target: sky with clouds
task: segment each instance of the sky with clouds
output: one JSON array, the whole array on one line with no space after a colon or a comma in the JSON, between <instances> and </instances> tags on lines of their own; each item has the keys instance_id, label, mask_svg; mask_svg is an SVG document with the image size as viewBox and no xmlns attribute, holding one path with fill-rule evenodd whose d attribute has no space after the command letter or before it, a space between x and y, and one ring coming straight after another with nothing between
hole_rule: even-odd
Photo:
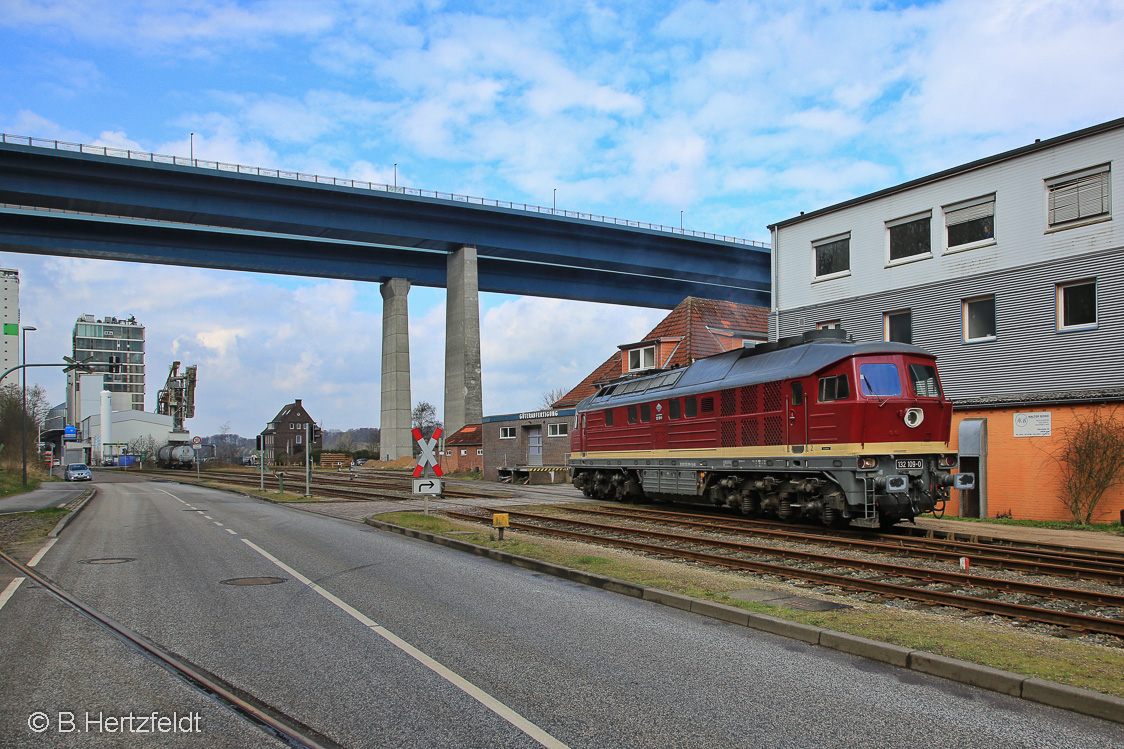
<instances>
[{"instance_id":1,"label":"sky with clouds","mask_svg":"<svg viewBox=\"0 0 1124 749\"><path fill-rule=\"evenodd\" d=\"M1124 115L1124 5L1118 1L952 0L941 2L703 2L441 2L437 0L0 0L0 132L187 156L192 145L198 158L371 181L550 206L556 189L558 208L676 226L697 230L768 241L767 224L965 162ZM284 403L300 397L327 429L378 426L381 305L378 285L0 253L0 267L20 269L23 323L39 328L28 339L29 359L54 360L67 353L78 314L134 316L147 326L148 409L173 359L199 365L198 411L191 431L256 434ZM621 344L639 339L666 313L609 305L482 294L484 412L493 415L537 408L543 391L574 385ZM444 290L416 288L410 292L413 399L442 405ZM36 373L54 403L64 399L63 377Z\"/></svg>"}]
</instances>

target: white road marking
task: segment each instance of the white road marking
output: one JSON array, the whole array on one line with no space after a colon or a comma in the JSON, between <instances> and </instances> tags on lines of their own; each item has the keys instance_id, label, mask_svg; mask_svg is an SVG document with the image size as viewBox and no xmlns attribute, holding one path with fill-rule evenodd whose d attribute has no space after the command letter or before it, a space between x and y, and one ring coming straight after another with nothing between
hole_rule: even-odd
<instances>
[{"instance_id":1,"label":"white road marking","mask_svg":"<svg viewBox=\"0 0 1124 749\"><path fill-rule=\"evenodd\" d=\"M69 504L69 501L65 501L55 506L58 508L62 508Z\"/></svg>"},{"instance_id":2,"label":"white road marking","mask_svg":"<svg viewBox=\"0 0 1124 749\"><path fill-rule=\"evenodd\" d=\"M228 528L224 529L229 533L233 535L237 535L238 534L234 531Z\"/></svg>"},{"instance_id":3,"label":"white road marking","mask_svg":"<svg viewBox=\"0 0 1124 749\"><path fill-rule=\"evenodd\" d=\"M377 623L351 606L248 540L241 539L250 547L374 632L452 684L543 746L549 749L569 749L567 745L529 721L507 706Z\"/></svg>"},{"instance_id":4,"label":"white road marking","mask_svg":"<svg viewBox=\"0 0 1124 749\"><path fill-rule=\"evenodd\" d=\"M24 577L15 577L9 584L0 595L0 608L1 610L25 579Z\"/></svg>"},{"instance_id":5,"label":"white road marking","mask_svg":"<svg viewBox=\"0 0 1124 749\"><path fill-rule=\"evenodd\" d=\"M50 539L32 558L27 565L28 567L32 567L36 566L50 548L58 541L58 537Z\"/></svg>"},{"instance_id":6,"label":"white road marking","mask_svg":"<svg viewBox=\"0 0 1124 749\"><path fill-rule=\"evenodd\" d=\"M214 521L214 524L219 527L223 527L223 524L217 521Z\"/></svg>"},{"instance_id":7,"label":"white road marking","mask_svg":"<svg viewBox=\"0 0 1124 749\"><path fill-rule=\"evenodd\" d=\"M204 515L203 517L207 518L206 519L212 520L214 519L210 516L208 516Z\"/></svg>"}]
</instances>

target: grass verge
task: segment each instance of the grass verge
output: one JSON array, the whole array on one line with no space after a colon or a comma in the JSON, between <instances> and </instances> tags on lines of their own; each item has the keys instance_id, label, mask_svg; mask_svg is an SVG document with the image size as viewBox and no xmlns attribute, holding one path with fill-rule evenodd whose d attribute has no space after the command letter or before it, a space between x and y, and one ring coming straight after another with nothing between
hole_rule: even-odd
<instances>
[{"instance_id":1,"label":"grass verge","mask_svg":"<svg viewBox=\"0 0 1124 749\"><path fill-rule=\"evenodd\" d=\"M823 612L803 612L780 606L743 602L731 597L730 593L748 588L766 588L803 596L810 595L806 587L765 582L752 573L715 570L636 554L621 550L509 531L502 543L490 527L417 513L390 513L377 516L379 520L508 552L641 585L731 605L764 614L941 655L1124 698L1124 649L1080 642L1026 630L1002 620L974 621L959 612L944 614L906 608L892 608L876 603L857 603L848 596L846 603L854 607ZM833 596L815 593L830 601Z\"/></svg>"},{"instance_id":2,"label":"grass verge","mask_svg":"<svg viewBox=\"0 0 1124 749\"><path fill-rule=\"evenodd\" d=\"M36 511L0 516L0 548L7 552L12 552L33 544L38 544L70 510L63 508L51 507Z\"/></svg>"},{"instance_id":3,"label":"grass verge","mask_svg":"<svg viewBox=\"0 0 1124 749\"><path fill-rule=\"evenodd\" d=\"M1062 521L1041 521L1025 519L1003 518L977 518L953 516L949 515L941 519L975 523L1039 528L1057 530L1084 531L1108 533L1118 535L1124 535L1124 528L1119 521L1104 523L1081 524ZM930 514L920 517L932 517Z\"/></svg>"},{"instance_id":4,"label":"grass verge","mask_svg":"<svg viewBox=\"0 0 1124 749\"><path fill-rule=\"evenodd\" d=\"M22 470L16 469L2 469L0 472L0 497L10 496L39 488L42 479L29 472L27 487L24 486L22 480Z\"/></svg>"}]
</instances>

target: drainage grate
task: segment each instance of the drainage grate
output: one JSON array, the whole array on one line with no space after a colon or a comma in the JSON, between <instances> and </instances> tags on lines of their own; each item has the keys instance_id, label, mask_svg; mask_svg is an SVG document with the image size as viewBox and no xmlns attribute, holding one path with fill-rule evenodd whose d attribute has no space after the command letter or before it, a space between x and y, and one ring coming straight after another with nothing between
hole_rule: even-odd
<instances>
[{"instance_id":1,"label":"drainage grate","mask_svg":"<svg viewBox=\"0 0 1124 749\"><path fill-rule=\"evenodd\" d=\"M79 563L84 564L117 564L135 561L136 558L120 557L111 557L109 558L96 558L80 560Z\"/></svg>"},{"instance_id":2,"label":"drainage grate","mask_svg":"<svg viewBox=\"0 0 1124 749\"><path fill-rule=\"evenodd\" d=\"M242 578L234 578L221 581L221 584L236 586L254 586L278 584L287 582L287 578L275 577L246 577Z\"/></svg>"}]
</instances>

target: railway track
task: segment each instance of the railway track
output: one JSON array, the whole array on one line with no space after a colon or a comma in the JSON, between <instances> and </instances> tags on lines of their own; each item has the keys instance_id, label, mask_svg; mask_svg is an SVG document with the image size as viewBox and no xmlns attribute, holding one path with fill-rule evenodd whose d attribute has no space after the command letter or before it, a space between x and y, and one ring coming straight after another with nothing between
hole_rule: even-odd
<instances>
[{"instance_id":1,"label":"railway track","mask_svg":"<svg viewBox=\"0 0 1124 749\"><path fill-rule=\"evenodd\" d=\"M875 561L844 558L705 537L512 511L504 509L511 519L511 528L719 566L810 581L839 588L1053 625L1077 632L1096 632L1124 638L1124 596L926 569ZM478 522L491 522L491 509L478 507L475 513L444 511L447 516ZM988 597L1000 593L1014 593L1042 600L1040 605L999 601ZM1060 610L1044 604L1064 602L1085 607L1094 613ZM854 576L856 572L878 574L880 579ZM772 561L761 561L761 557L789 560L790 565ZM948 590L929 589L936 584Z\"/></svg>"},{"instance_id":2,"label":"railway track","mask_svg":"<svg viewBox=\"0 0 1124 749\"><path fill-rule=\"evenodd\" d=\"M1098 557L1079 552L1052 552L1041 549L1025 549L1011 545L995 546L988 544L913 537L901 537L891 534L865 534L775 523L709 514L698 514L630 507L610 508L570 507L569 511L598 516L671 524L701 530L761 538L951 562L955 563L966 555L975 566L1062 577L1078 580L1095 580L1124 586L1124 558Z\"/></svg>"},{"instance_id":3,"label":"railway track","mask_svg":"<svg viewBox=\"0 0 1124 749\"><path fill-rule=\"evenodd\" d=\"M348 479L313 474L311 485L312 493L332 498L354 501L413 499L410 474L399 474L372 481L364 478ZM246 472L219 470L202 471L201 478L244 487L261 487L260 475ZM442 496L446 498L454 498L480 501L510 496L506 493L492 492L482 492L447 486ZM304 473L281 473L285 484L292 490L304 491ZM194 474L171 470L144 471L146 474L190 479ZM265 476L267 489L279 489L278 473L268 472Z\"/></svg>"}]
</instances>

